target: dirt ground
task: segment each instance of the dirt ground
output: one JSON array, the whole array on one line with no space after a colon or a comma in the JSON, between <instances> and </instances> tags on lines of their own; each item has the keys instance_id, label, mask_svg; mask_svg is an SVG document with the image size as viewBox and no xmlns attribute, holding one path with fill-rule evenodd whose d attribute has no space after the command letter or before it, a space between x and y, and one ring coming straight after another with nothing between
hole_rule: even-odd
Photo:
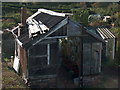
<instances>
[{"instance_id":1,"label":"dirt ground","mask_svg":"<svg viewBox=\"0 0 120 90\"><path fill-rule=\"evenodd\" d=\"M90 82L89 82L90 84L85 86L85 88L118 88L118 69L117 67L104 65L103 67L102 65L102 71L99 75L91 76L90 77ZM6 62L2 63L3 68L1 69L3 70L2 73L3 77L1 78L3 78L2 83L3 88L27 88L27 87L24 83L24 82L20 76L14 72L14 71L9 62L5 63ZM71 86L69 85L67 81L65 81L66 85L64 85L61 87L67 88L73 88L75 87L71 85L74 84L71 80L71 84L70 82ZM61 86L59 86L60 89Z\"/></svg>"},{"instance_id":2,"label":"dirt ground","mask_svg":"<svg viewBox=\"0 0 120 90\"><path fill-rule=\"evenodd\" d=\"M113 66L104 66L103 68L103 72L101 74L102 77L101 77L103 81L103 85L102 83L103 88L118 88L118 68ZM104 76L104 77L103 78L103 76Z\"/></svg>"},{"instance_id":3,"label":"dirt ground","mask_svg":"<svg viewBox=\"0 0 120 90\"><path fill-rule=\"evenodd\" d=\"M91 87L94 88L118 88L119 84L118 86L118 68L113 66L103 66L102 69L102 73L101 71L100 75L98 75L95 77L94 78L93 82L91 83Z\"/></svg>"}]
</instances>

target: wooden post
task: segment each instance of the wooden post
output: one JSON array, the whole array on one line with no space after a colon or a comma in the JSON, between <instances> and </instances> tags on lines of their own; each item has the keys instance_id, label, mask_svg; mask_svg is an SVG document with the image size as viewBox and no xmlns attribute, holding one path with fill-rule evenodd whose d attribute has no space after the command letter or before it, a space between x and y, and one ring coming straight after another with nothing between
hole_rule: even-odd
<instances>
[{"instance_id":1,"label":"wooden post","mask_svg":"<svg viewBox=\"0 0 120 90\"><path fill-rule=\"evenodd\" d=\"M80 84L81 89L83 86L83 37L81 37L80 50L81 53L80 54L81 59L80 57L80 64L79 69L80 71L79 72ZM83 34L83 30L81 30L81 36ZM82 29L84 29L83 26Z\"/></svg>"},{"instance_id":2,"label":"wooden post","mask_svg":"<svg viewBox=\"0 0 120 90\"><path fill-rule=\"evenodd\" d=\"M102 63L101 59L102 55L102 50L103 46L102 48L102 43L100 43L100 61L99 68L99 72L101 72L101 61Z\"/></svg>"},{"instance_id":3,"label":"wooden post","mask_svg":"<svg viewBox=\"0 0 120 90\"><path fill-rule=\"evenodd\" d=\"M50 62L50 44L47 44L47 63L49 66Z\"/></svg>"},{"instance_id":4,"label":"wooden post","mask_svg":"<svg viewBox=\"0 0 120 90\"><path fill-rule=\"evenodd\" d=\"M24 68L23 67L23 63L24 65L23 60L24 54L23 56L24 53L22 48L19 44L17 48L18 48L18 57L20 60L21 68L20 68L22 71L20 72L21 75L21 72L24 73L22 72L23 70ZM24 28L26 24L26 8L22 7L21 10L21 21L23 28L21 29L26 30ZM21 34L21 30L19 26L18 31L18 38Z\"/></svg>"},{"instance_id":5,"label":"wooden post","mask_svg":"<svg viewBox=\"0 0 120 90\"><path fill-rule=\"evenodd\" d=\"M115 39L114 37L113 42L112 53L112 59L115 59Z\"/></svg>"},{"instance_id":6,"label":"wooden post","mask_svg":"<svg viewBox=\"0 0 120 90\"><path fill-rule=\"evenodd\" d=\"M120 64L120 34L119 32L118 37L117 42L118 40L117 49L118 47L117 51L117 54L118 64Z\"/></svg>"},{"instance_id":7,"label":"wooden post","mask_svg":"<svg viewBox=\"0 0 120 90\"><path fill-rule=\"evenodd\" d=\"M21 22L24 27L26 23L27 14L27 12L26 8L22 7L21 10Z\"/></svg>"}]
</instances>

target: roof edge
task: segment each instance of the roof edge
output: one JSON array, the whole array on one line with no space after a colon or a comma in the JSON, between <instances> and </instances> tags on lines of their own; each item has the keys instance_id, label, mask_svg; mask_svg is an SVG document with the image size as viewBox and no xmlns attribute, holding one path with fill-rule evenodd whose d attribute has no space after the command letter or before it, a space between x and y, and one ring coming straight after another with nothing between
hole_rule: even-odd
<instances>
[{"instance_id":1,"label":"roof edge","mask_svg":"<svg viewBox=\"0 0 120 90\"><path fill-rule=\"evenodd\" d=\"M42 12L50 15L58 16L65 17L67 15L65 13L61 13L49 10L45 9L38 9L38 12Z\"/></svg>"}]
</instances>

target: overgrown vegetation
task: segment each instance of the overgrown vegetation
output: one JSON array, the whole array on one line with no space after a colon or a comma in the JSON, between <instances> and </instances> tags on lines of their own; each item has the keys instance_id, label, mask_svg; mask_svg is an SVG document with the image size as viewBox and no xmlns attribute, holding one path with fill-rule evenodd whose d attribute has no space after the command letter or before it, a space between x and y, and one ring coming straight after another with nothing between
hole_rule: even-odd
<instances>
[{"instance_id":1,"label":"overgrown vegetation","mask_svg":"<svg viewBox=\"0 0 120 90\"><path fill-rule=\"evenodd\" d=\"M112 17L111 21L106 23L109 23L110 26L111 23L115 23L116 26L119 26L120 24L120 19L119 21L120 17L119 19L120 14L119 9L118 10L119 4L117 3L98 3L100 2L92 3L86 3L88 2L81 3L83 2L79 3L78 2L76 3L71 3L67 2L63 3L58 2L54 3L37 2L31 3L19 3L17 2L11 3L5 2L7 3L3 3L2 7L3 9L2 13L3 15L2 17L4 21L3 22L3 28L8 28L13 26L11 25L18 24L16 23L20 22L20 8L22 7L26 7L28 10L29 15L30 15L35 12L38 10L36 9L43 8L59 12L73 13L74 15L73 14L72 18L85 25L89 25L88 20L88 16L92 14L100 14L102 16L108 15ZM95 21L95 23L102 22L98 20L99 21ZM9 18L11 20L12 19L13 21L12 22L10 21L9 22ZM99 23L104 25L103 21L102 23ZM7 23L8 25L5 24ZM6 21L7 19L8 21Z\"/></svg>"}]
</instances>

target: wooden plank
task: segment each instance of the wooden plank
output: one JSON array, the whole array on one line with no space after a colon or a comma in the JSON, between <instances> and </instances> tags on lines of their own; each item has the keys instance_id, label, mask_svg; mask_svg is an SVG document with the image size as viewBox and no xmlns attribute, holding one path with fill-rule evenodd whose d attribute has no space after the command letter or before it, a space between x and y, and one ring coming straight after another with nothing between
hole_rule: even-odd
<instances>
[{"instance_id":1,"label":"wooden plank","mask_svg":"<svg viewBox=\"0 0 120 90\"><path fill-rule=\"evenodd\" d=\"M44 39L60 39L58 38L62 39L60 38L65 38L69 36L55 36L53 37L47 37Z\"/></svg>"},{"instance_id":2,"label":"wooden plank","mask_svg":"<svg viewBox=\"0 0 120 90\"><path fill-rule=\"evenodd\" d=\"M19 50L20 58L20 62L22 73L21 71L22 75L25 69L24 66L24 49L23 48L19 46L20 47L18 47L20 51Z\"/></svg>"},{"instance_id":3,"label":"wooden plank","mask_svg":"<svg viewBox=\"0 0 120 90\"><path fill-rule=\"evenodd\" d=\"M29 62L30 58L30 49L28 49L26 54L27 58L27 59L26 63L27 62L26 66L27 64L26 69L27 67L26 73L28 78L30 75L29 71L30 65L29 67L30 60Z\"/></svg>"},{"instance_id":4,"label":"wooden plank","mask_svg":"<svg viewBox=\"0 0 120 90\"><path fill-rule=\"evenodd\" d=\"M101 62L102 54L102 43L100 43L100 57L99 68L99 72L101 72L101 64L102 60Z\"/></svg>"},{"instance_id":5,"label":"wooden plank","mask_svg":"<svg viewBox=\"0 0 120 90\"><path fill-rule=\"evenodd\" d=\"M79 68L80 72L79 71L80 83L80 87L83 87L83 49L84 51L83 46L83 38L81 37L80 50L81 54L80 52L80 64ZM82 29L81 34L83 34L83 30Z\"/></svg>"},{"instance_id":6,"label":"wooden plank","mask_svg":"<svg viewBox=\"0 0 120 90\"><path fill-rule=\"evenodd\" d=\"M40 44L52 44L57 42L57 39L55 38L53 39L52 37L51 39L45 38L45 40L44 40L39 43L38 42L38 46Z\"/></svg>"},{"instance_id":7,"label":"wooden plank","mask_svg":"<svg viewBox=\"0 0 120 90\"><path fill-rule=\"evenodd\" d=\"M59 39L71 37L85 37L89 35L82 35L78 34L80 35L67 36L60 36L48 37L44 39Z\"/></svg>"},{"instance_id":8,"label":"wooden plank","mask_svg":"<svg viewBox=\"0 0 120 90\"><path fill-rule=\"evenodd\" d=\"M92 52L91 48L92 50L91 46L92 48L91 43L84 43L83 46L83 75L90 75L91 69L90 71L91 65L90 64L92 63L91 58L92 60L91 55L92 53L91 50ZM86 55L87 55L87 56L86 57Z\"/></svg>"},{"instance_id":9,"label":"wooden plank","mask_svg":"<svg viewBox=\"0 0 120 90\"><path fill-rule=\"evenodd\" d=\"M100 68L101 58L101 43L93 43L92 46L93 49L92 50L93 55L91 56L93 57L92 60L93 61L91 65L93 66L93 72L90 74L98 74L100 72Z\"/></svg>"},{"instance_id":10,"label":"wooden plank","mask_svg":"<svg viewBox=\"0 0 120 90\"><path fill-rule=\"evenodd\" d=\"M49 55L42 55L38 56L28 56L31 58L36 58L47 57Z\"/></svg>"},{"instance_id":11,"label":"wooden plank","mask_svg":"<svg viewBox=\"0 0 120 90\"><path fill-rule=\"evenodd\" d=\"M18 36L20 36L20 28L18 28Z\"/></svg>"},{"instance_id":12,"label":"wooden plank","mask_svg":"<svg viewBox=\"0 0 120 90\"><path fill-rule=\"evenodd\" d=\"M18 40L20 39L15 39L20 46L21 48L23 44L23 43Z\"/></svg>"},{"instance_id":13,"label":"wooden plank","mask_svg":"<svg viewBox=\"0 0 120 90\"><path fill-rule=\"evenodd\" d=\"M31 79L35 79L42 78L52 78L56 77L56 73L55 75L41 75L36 77L32 76L28 77Z\"/></svg>"},{"instance_id":14,"label":"wooden plank","mask_svg":"<svg viewBox=\"0 0 120 90\"><path fill-rule=\"evenodd\" d=\"M26 57L27 54L25 49L23 49L23 73L22 77L25 78L27 77L27 55Z\"/></svg>"},{"instance_id":15,"label":"wooden plank","mask_svg":"<svg viewBox=\"0 0 120 90\"><path fill-rule=\"evenodd\" d=\"M47 63L49 66L50 62L50 44L47 44Z\"/></svg>"},{"instance_id":16,"label":"wooden plank","mask_svg":"<svg viewBox=\"0 0 120 90\"><path fill-rule=\"evenodd\" d=\"M112 59L115 59L115 37L113 40L113 46L112 55Z\"/></svg>"},{"instance_id":17,"label":"wooden plank","mask_svg":"<svg viewBox=\"0 0 120 90\"><path fill-rule=\"evenodd\" d=\"M13 31L17 29L21 26L19 25L15 27L11 30L9 29L5 29L5 31L11 32L15 32Z\"/></svg>"}]
</instances>

